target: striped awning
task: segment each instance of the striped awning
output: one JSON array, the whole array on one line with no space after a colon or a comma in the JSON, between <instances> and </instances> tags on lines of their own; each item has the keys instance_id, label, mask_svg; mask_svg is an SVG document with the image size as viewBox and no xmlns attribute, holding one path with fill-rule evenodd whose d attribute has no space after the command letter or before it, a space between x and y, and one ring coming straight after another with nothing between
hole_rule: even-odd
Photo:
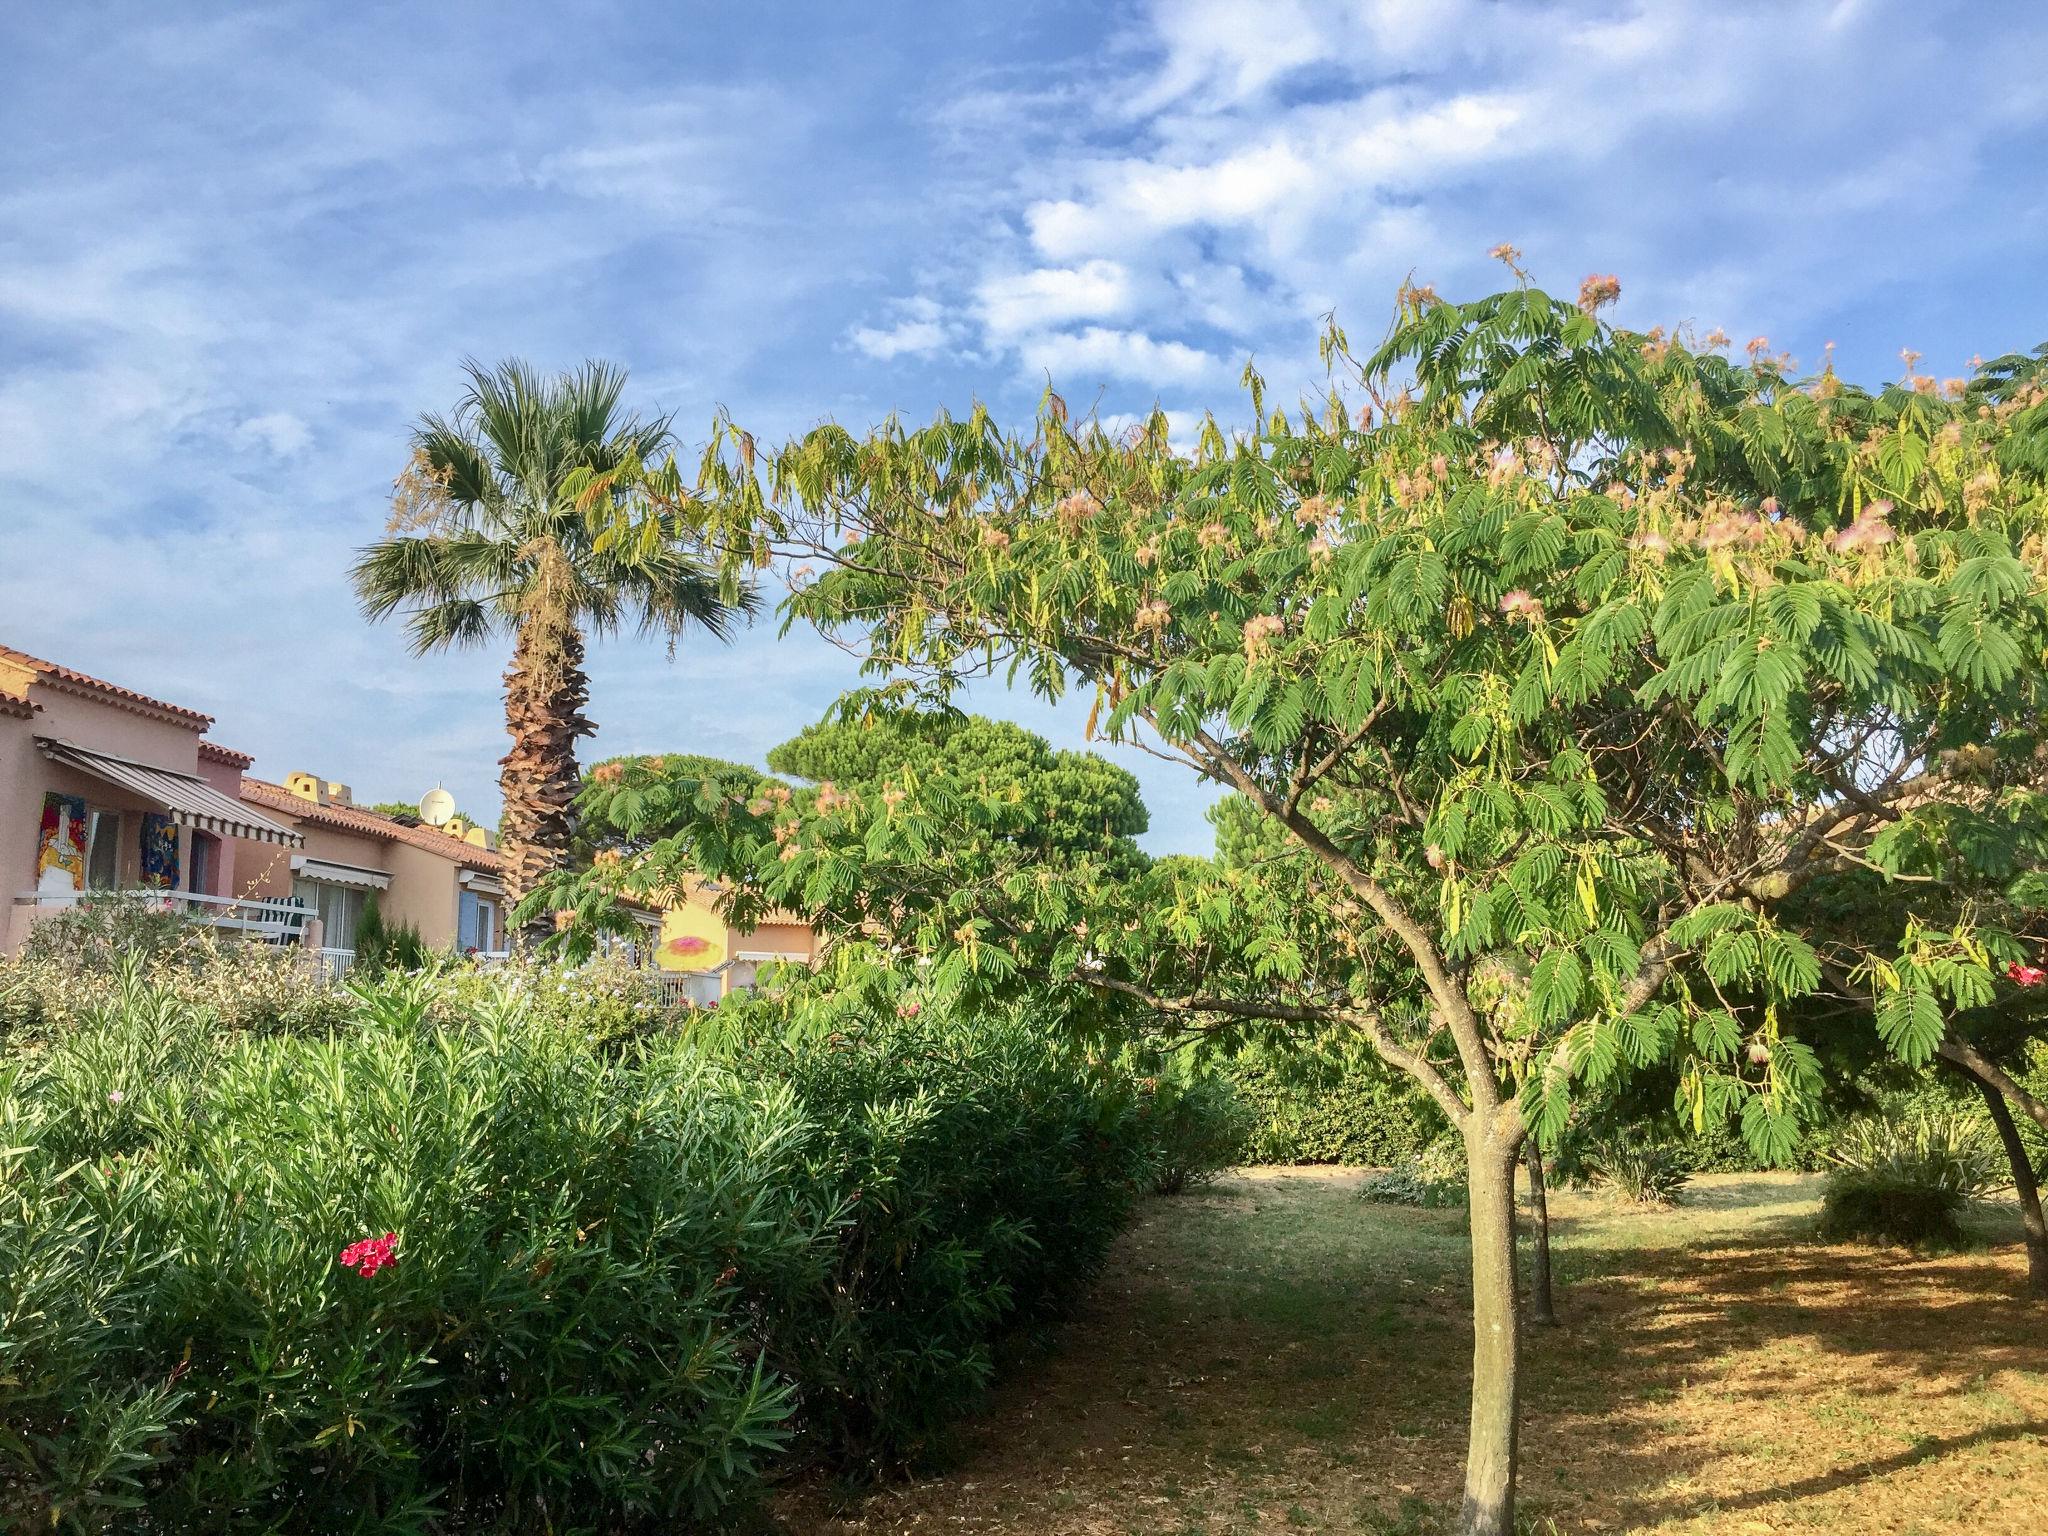
<instances>
[{"instance_id":1,"label":"striped awning","mask_svg":"<svg viewBox=\"0 0 2048 1536\"><path fill-rule=\"evenodd\" d=\"M63 740L37 738L44 756L124 789L166 809L176 824L227 837L236 837L301 848L305 840L298 831L265 818L219 792L200 778L104 753L92 751Z\"/></svg>"},{"instance_id":2,"label":"striped awning","mask_svg":"<svg viewBox=\"0 0 2048 1536\"><path fill-rule=\"evenodd\" d=\"M315 882L383 892L390 887L392 878L389 873L375 869L301 856L292 859L292 871L295 877Z\"/></svg>"}]
</instances>

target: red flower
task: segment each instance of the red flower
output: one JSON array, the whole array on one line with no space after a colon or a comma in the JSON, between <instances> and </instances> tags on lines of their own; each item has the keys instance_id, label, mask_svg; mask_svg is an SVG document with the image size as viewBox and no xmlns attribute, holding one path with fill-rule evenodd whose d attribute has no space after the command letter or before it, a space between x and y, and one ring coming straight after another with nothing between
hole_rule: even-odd
<instances>
[{"instance_id":1,"label":"red flower","mask_svg":"<svg viewBox=\"0 0 2048 1536\"><path fill-rule=\"evenodd\" d=\"M2006 968L2006 976L2019 986L2026 987L2038 986L2048 981L2048 969L2032 966L2017 962L2012 962Z\"/></svg>"},{"instance_id":2,"label":"red flower","mask_svg":"<svg viewBox=\"0 0 2048 1536\"><path fill-rule=\"evenodd\" d=\"M338 1263L364 1277L374 1276L381 1268L395 1266L398 1261L394 1251L397 1241L396 1234L388 1232L381 1237L363 1239L344 1248L338 1257Z\"/></svg>"}]
</instances>

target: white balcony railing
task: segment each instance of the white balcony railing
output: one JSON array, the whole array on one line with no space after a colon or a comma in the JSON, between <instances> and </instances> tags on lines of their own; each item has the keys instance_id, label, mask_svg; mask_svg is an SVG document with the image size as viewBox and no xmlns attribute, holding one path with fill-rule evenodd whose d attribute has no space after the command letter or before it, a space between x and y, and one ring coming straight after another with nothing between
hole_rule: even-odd
<instances>
[{"instance_id":1,"label":"white balcony railing","mask_svg":"<svg viewBox=\"0 0 2048 1536\"><path fill-rule=\"evenodd\" d=\"M16 895L15 904L35 908L38 916L105 901L155 905L167 911L182 910L195 921L253 938L275 941L295 940L303 934L313 912L297 898L240 898L152 888L133 888L59 892L37 891Z\"/></svg>"}]
</instances>

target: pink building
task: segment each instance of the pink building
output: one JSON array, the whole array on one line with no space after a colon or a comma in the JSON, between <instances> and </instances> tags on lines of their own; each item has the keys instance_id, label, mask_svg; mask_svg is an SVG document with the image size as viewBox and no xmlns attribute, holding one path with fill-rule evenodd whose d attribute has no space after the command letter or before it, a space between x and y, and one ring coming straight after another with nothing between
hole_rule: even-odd
<instances>
[{"instance_id":1,"label":"pink building","mask_svg":"<svg viewBox=\"0 0 2048 1536\"><path fill-rule=\"evenodd\" d=\"M267 937L283 937L296 929L295 904L244 900L237 883L237 860L251 847L286 854L303 846L301 833L241 800L241 777L251 759L204 739L211 717L0 645L0 902L0 953L17 951L35 920L103 892L135 891L175 901L222 925Z\"/></svg>"},{"instance_id":2,"label":"pink building","mask_svg":"<svg viewBox=\"0 0 2048 1536\"><path fill-rule=\"evenodd\" d=\"M0 954L17 952L36 920L104 894L135 893L177 904L220 928L266 941L299 943L321 951L333 972L352 964L357 924L372 899L388 924L411 926L431 950L494 954L505 947L503 863L488 832L457 821L436 828L355 806L346 787L294 772L282 785L247 776L252 759L204 739L208 715L0 646Z\"/></svg>"}]
</instances>

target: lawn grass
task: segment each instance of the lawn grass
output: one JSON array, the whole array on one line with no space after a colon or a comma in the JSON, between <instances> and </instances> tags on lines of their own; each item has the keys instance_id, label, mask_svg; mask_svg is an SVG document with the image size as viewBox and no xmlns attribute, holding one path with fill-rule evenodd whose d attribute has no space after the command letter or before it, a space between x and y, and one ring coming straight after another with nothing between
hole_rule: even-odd
<instances>
[{"instance_id":1,"label":"lawn grass","mask_svg":"<svg viewBox=\"0 0 2048 1536\"><path fill-rule=\"evenodd\" d=\"M1931 1258L1813 1242L1817 1179L1768 1176L1702 1178L1675 1211L1638 1213L1569 1191L1553 1197L1562 1328L1532 1332L1527 1355L1523 1501L1536 1531L1995 1533L2048 1529L2048 1307L2024 1300L2016 1217L2001 1209L1979 1217L1984 1250ZM780 1503L785 1530L1209 1536L1270 1531L1427 1535L1459 1487L1470 1337L1463 1212L1366 1205L1343 1170L1255 1170L1196 1194L1151 1203L1086 1308L1045 1356L1022 1363L937 1471L847 1500L821 1488L793 1490Z\"/></svg>"}]
</instances>

